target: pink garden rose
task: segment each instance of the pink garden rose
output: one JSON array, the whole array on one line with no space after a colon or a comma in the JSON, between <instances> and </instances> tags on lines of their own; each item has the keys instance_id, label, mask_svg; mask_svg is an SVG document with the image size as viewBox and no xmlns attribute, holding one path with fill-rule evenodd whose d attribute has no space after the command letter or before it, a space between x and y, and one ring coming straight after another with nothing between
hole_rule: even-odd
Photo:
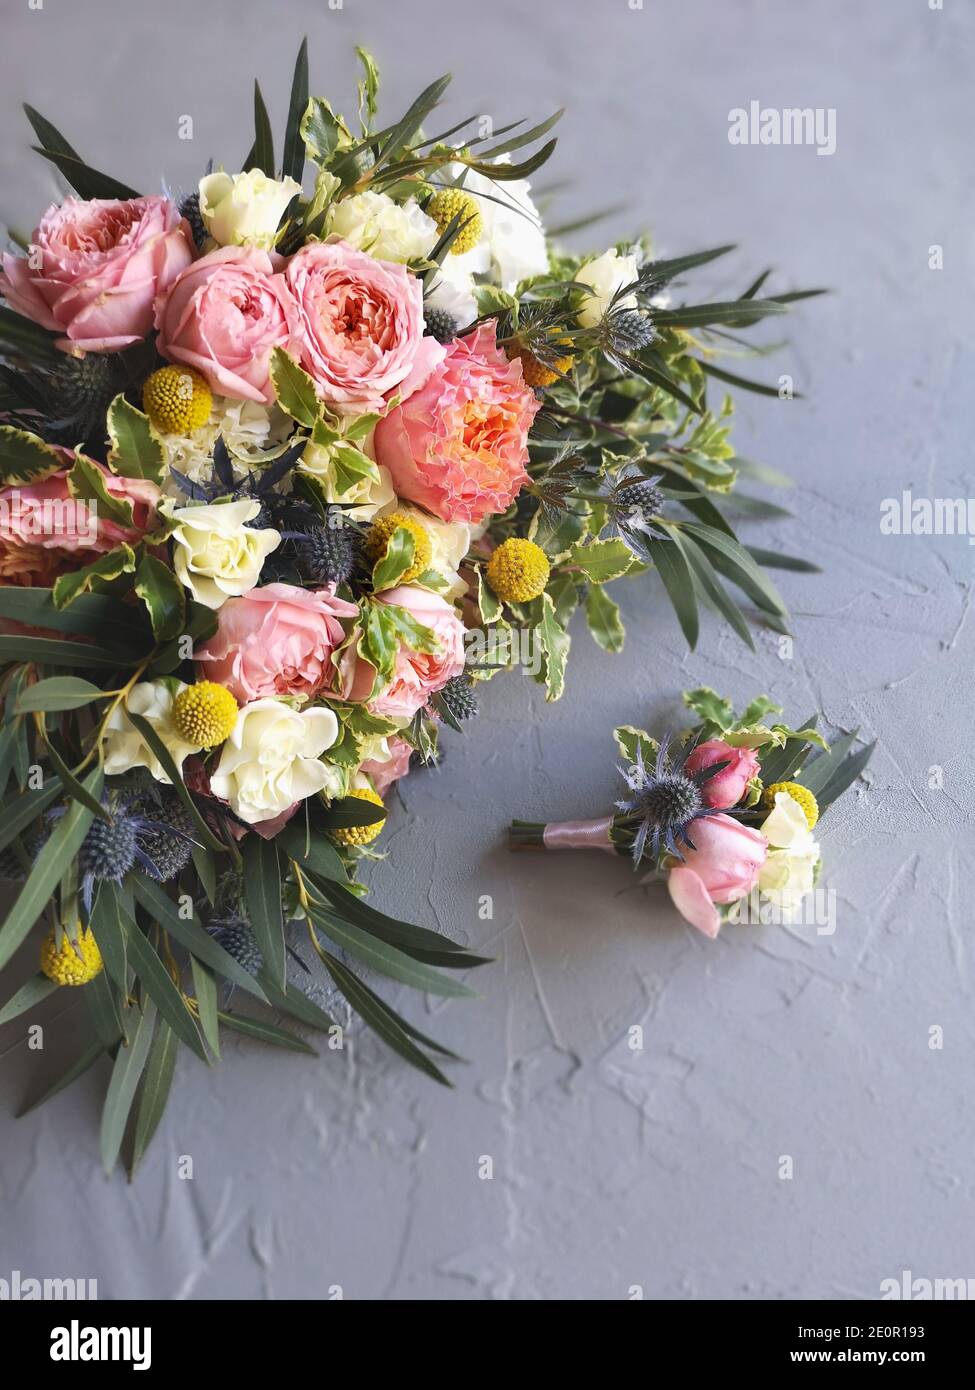
<instances>
[{"instance_id":1,"label":"pink garden rose","mask_svg":"<svg viewBox=\"0 0 975 1390\"><path fill-rule=\"evenodd\" d=\"M749 782L760 773L760 765L754 749L733 747L720 739L711 739L698 744L686 759L685 770L688 776L724 761L729 765L707 779L699 786L704 806L723 810L736 806L744 796Z\"/></svg>"},{"instance_id":2,"label":"pink garden rose","mask_svg":"<svg viewBox=\"0 0 975 1390\"><path fill-rule=\"evenodd\" d=\"M263 697L284 696L313 697L330 685L335 674L333 653L346 637L341 620L358 616L357 606L336 597L334 584L313 592L285 583L271 583L229 600L219 609L217 632L195 656L206 678L224 684L241 704Z\"/></svg>"},{"instance_id":3,"label":"pink garden rose","mask_svg":"<svg viewBox=\"0 0 975 1390\"><path fill-rule=\"evenodd\" d=\"M695 819L689 827L689 835L696 849L684 849L684 862L671 868L668 875L668 888L672 901L685 920L712 939L718 934L721 920L713 904L730 904L750 893L757 883L759 872L767 857L768 841L761 833L724 814Z\"/></svg>"},{"instance_id":4,"label":"pink garden rose","mask_svg":"<svg viewBox=\"0 0 975 1390\"><path fill-rule=\"evenodd\" d=\"M377 794L383 798L391 786L408 773L413 750L412 745L399 736L392 736L386 741L391 756L387 760L376 759L368 760L361 765L360 772L369 777Z\"/></svg>"},{"instance_id":5,"label":"pink garden rose","mask_svg":"<svg viewBox=\"0 0 975 1390\"><path fill-rule=\"evenodd\" d=\"M131 504L132 526L127 526L106 516L105 512L69 494L67 467L36 483L9 486L0 490L0 583L27 586L49 587L58 576L78 569L124 542L135 544L157 525L156 507L160 490L150 481L117 476L100 463L88 461L100 473L111 496ZM65 458L69 464L74 456L64 449Z\"/></svg>"},{"instance_id":6,"label":"pink garden rose","mask_svg":"<svg viewBox=\"0 0 975 1390\"><path fill-rule=\"evenodd\" d=\"M121 201L67 198L61 206L51 205L34 234L29 258L4 254L0 287L10 307L47 329L63 334L57 345L67 351L116 352L147 336L153 325L153 301L193 259L192 238L175 205L161 195Z\"/></svg>"},{"instance_id":7,"label":"pink garden rose","mask_svg":"<svg viewBox=\"0 0 975 1390\"><path fill-rule=\"evenodd\" d=\"M424 334L422 284L402 265L378 260L340 241L307 244L292 257L284 273L300 312L296 343L302 367L313 377L320 396L344 412L353 409L358 413L381 408L385 396L408 378Z\"/></svg>"},{"instance_id":8,"label":"pink garden rose","mask_svg":"<svg viewBox=\"0 0 975 1390\"><path fill-rule=\"evenodd\" d=\"M224 247L205 255L186 269L156 304L157 349L166 359L195 368L205 377L214 392L225 397L269 403L275 398L269 377L270 355L276 345L289 350L297 321L296 307L282 275L275 272L269 253L254 248Z\"/></svg>"},{"instance_id":9,"label":"pink garden rose","mask_svg":"<svg viewBox=\"0 0 975 1390\"><path fill-rule=\"evenodd\" d=\"M447 522L479 523L489 515L505 511L529 479L526 470L528 433L540 403L524 380L520 360L509 361L496 344L493 320L449 344L442 360L418 387L377 425L374 436L376 460L390 471L395 491Z\"/></svg>"},{"instance_id":10,"label":"pink garden rose","mask_svg":"<svg viewBox=\"0 0 975 1390\"><path fill-rule=\"evenodd\" d=\"M358 702L367 700L370 711L383 717L408 720L428 703L429 697L464 670L465 656L463 641L465 629L452 606L439 596L415 586L405 585L384 592L377 596L377 601L405 608L415 620L432 631L439 642L437 650L431 653L415 651L401 645L396 656L393 678L376 698L369 699L376 674L374 667L356 652L356 642L349 642L340 658L336 690L342 699Z\"/></svg>"}]
</instances>

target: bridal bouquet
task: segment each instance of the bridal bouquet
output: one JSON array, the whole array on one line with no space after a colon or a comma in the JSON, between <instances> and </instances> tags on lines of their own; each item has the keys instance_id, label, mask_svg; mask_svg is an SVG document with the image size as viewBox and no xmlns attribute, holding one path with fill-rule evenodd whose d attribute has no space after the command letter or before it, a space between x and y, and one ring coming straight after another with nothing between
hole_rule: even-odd
<instances>
[{"instance_id":1,"label":"bridal bouquet","mask_svg":"<svg viewBox=\"0 0 975 1390\"><path fill-rule=\"evenodd\" d=\"M653 739L645 730L623 725L613 730L627 792L614 814L588 821L541 823L514 821L510 833L511 848L599 849L632 857L634 865L665 876L671 899L684 919L712 939L725 921L759 923L803 921L821 870L820 846L813 833L827 809L864 772L875 745L856 746L856 731L829 743L817 732L815 715L796 731L775 718L783 710L764 695L754 699L740 715L712 690L703 687L685 693L684 701L700 721L676 738ZM823 750L810 760L813 747Z\"/></svg>"},{"instance_id":2,"label":"bridal bouquet","mask_svg":"<svg viewBox=\"0 0 975 1390\"><path fill-rule=\"evenodd\" d=\"M552 153L555 116L527 130L474 117L431 136L424 129L448 83L433 82L393 125L377 125L378 72L364 51L357 132L309 89L306 45L295 66L283 145L277 151L261 90L254 84L254 140L239 172L209 167L195 189L148 195L90 167L52 123L27 106L39 152L73 189L3 256L0 319L0 779L3 873L23 885L0 931L0 968L42 919L41 971L0 1010L0 1022L22 1014L59 986L84 986L95 1039L60 1085L107 1053L113 1060L102 1135L106 1164L117 1156L132 1112L136 1163L161 1116L180 1043L205 1061L218 1055L221 1027L302 1049L294 1034L237 1006L228 986L310 1026L342 1033L287 972L307 967L293 941L301 931L348 1002L401 1056L442 1082L436 1045L394 1012L350 969L350 960L426 992L469 994L450 974L482 962L453 941L366 907L355 873L382 827L386 790L416 761L434 762L441 727L457 729L476 711L475 682L521 661L556 699L564 687L571 614L581 605L594 638L609 652L622 647L623 629L607 583L656 570L692 646L703 601L752 641L729 581L773 628L784 629L787 610L762 565L811 570L802 560L741 545L721 506L740 476L771 477L736 457L729 441L731 402L708 405L709 379L779 394L718 365L719 350L742 351L737 334L813 291L761 297L764 275L735 300L681 307L669 300L678 277L732 248L661 261L639 242L586 257L565 255L546 235L526 181ZM739 495L738 511L766 516L780 510Z\"/></svg>"}]
</instances>

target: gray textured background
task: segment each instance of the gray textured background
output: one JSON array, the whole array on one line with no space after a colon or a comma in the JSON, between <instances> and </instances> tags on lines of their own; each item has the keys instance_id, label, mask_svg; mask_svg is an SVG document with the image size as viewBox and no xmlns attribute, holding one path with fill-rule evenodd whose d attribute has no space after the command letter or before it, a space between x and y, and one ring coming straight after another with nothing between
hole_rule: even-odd
<instances>
[{"instance_id":1,"label":"gray textured background","mask_svg":"<svg viewBox=\"0 0 975 1390\"><path fill-rule=\"evenodd\" d=\"M609 659L577 632L566 698L551 709L521 676L495 682L471 737L453 740L443 771L411 777L385 840L389 861L374 873L376 898L497 956L476 978L481 1000L428 1004L404 990L391 996L417 1022L471 1059L445 1094L356 1032L351 1053L312 1060L234 1044L212 1074L186 1059L164 1129L136 1187L98 1170L96 1112L105 1076L90 1077L35 1116L15 1124L10 1112L56 1058L27 1051L16 1025L0 1041L0 1272L97 1277L102 1297L323 1297L336 1284L351 1298L624 1298L635 1283L650 1297L875 1297L885 1276L974 1277L971 928L972 552L965 540L881 537L878 504L904 487L929 496L966 495L971 489L972 6L957 0L932 13L925 0L648 0L643 12L620 0L442 0L258 3L254 0L45 0L41 12L4 0L2 212L28 229L55 189L17 108L26 97L66 130L87 158L135 184L192 183L209 154L233 167L250 143L249 83L258 70L278 128L299 35L311 36L313 88L351 109L351 45L365 42L382 63L387 115L447 65L457 78L448 115L542 116L567 103L557 158L539 181L572 176L558 219L626 198L604 239L649 223L665 253L739 238L737 257L697 277L695 289L736 292L771 259L779 285L827 283L839 293L804 308L790 324L791 347L765 369L792 371L806 402L741 401L737 426L740 450L793 473L796 520L753 529L756 541L815 556L823 577L783 576L799 639L791 661L765 636L754 656L710 622L696 655L687 655L655 585L618 585L630 631L625 653ZM511 857L502 846L506 819L599 813L615 794L610 728L617 722L675 722L679 690L703 681L739 699L767 689L797 718L818 706L834 729L858 726L881 742L866 781L829 816L823 842L840 916L835 936L769 927L729 930L713 945L680 924L661 896L633 889L625 864L597 857ZM829 159L808 148L731 148L726 139L728 110L757 98L763 105L836 107L838 151ZM50 1054L69 1043L71 1015L48 1033ZM195 1181L176 1179L178 1154L194 1156ZM178 117L194 115L195 141L177 141ZM646 1050L629 1052L627 1028L644 1025ZM927 269L931 244L944 245L945 270ZM478 920L479 895L493 895L493 921ZM493 1156L494 1180L478 1180L479 1156ZM794 1157L793 1181L777 1177L782 1154ZM944 790L928 789L931 766L944 768ZM928 1048L931 1026L944 1028L944 1050Z\"/></svg>"}]
</instances>

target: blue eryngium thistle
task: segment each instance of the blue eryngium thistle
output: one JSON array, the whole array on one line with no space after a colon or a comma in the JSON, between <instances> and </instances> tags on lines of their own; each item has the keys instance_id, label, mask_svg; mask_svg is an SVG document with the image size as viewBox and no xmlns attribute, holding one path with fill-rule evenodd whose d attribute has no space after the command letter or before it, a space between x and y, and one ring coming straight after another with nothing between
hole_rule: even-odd
<instances>
[{"instance_id":1,"label":"blue eryngium thistle","mask_svg":"<svg viewBox=\"0 0 975 1390\"><path fill-rule=\"evenodd\" d=\"M683 858L680 846L695 849L690 830L694 821L717 813L716 809L707 807L701 793L702 784L728 764L719 763L692 774L684 772L684 764L694 744L671 753L669 737L660 742L654 765L648 765L644 760L641 745L637 745L635 765L619 769L633 796L616 803L623 816L638 821L632 851L635 866L645 857L657 860L662 850L678 859Z\"/></svg>"}]
</instances>

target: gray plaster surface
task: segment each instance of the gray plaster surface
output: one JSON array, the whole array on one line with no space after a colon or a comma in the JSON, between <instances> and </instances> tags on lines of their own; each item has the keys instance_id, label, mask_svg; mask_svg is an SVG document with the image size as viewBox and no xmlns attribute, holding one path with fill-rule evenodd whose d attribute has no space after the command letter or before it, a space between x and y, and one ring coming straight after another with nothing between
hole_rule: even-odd
<instances>
[{"instance_id":1,"label":"gray plaster surface","mask_svg":"<svg viewBox=\"0 0 975 1390\"><path fill-rule=\"evenodd\" d=\"M258 72L279 128L292 58L302 32L311 35L313 88L352 108L351 45L371 46L384 69L384 111L395 114L441 68L456 74L448 119L479 111L538 119L566 103L558 157L539 181L569 177L555 221L625 199L602 238L649 225L665 254L737 239L742 249L694 282L724 297L772 262L776 288L827 283L837 293L803 308L789 324L790 347L753 370L792 373L804 402L739 401L740 451L792 473L794 519L750 526L753 542L814 557L823 576L782 575L798 639L788 660L768 633L752 655L713 621L688 655L655 582L617 585L630 632L624 654L607 658L577 631L565 700L551 707L521 675L493 682L471 736L452 740L443 769L409 779L385 837L388 860L373 873L375 900L497 957L474 978L482 998L446 1003L385 991L416 1022L470 1059L447 1093L416 1075L354 1026L350 1051L314 1060L232 1043L213 1072L184 1058L174 1101L137 1185L100 1173L96 1125L105 1074L88 1077L39 1113L15 1123L11 1112L73 1036L70 1011L33 1054L16 1026L0 1037L0 1273L96 1277L101 1297L280 1298L467 1299L626 1299L637 1284L648 1298L876 1297L885 1277L975 1277L972 1068L972 550L966 537L882 536L880 502L888 496L964 497L972 493L973 8L962 0L932 10L925 0L656 0L635 11L623 0L442 0L308 2L67 0L4 0L0 161L3 214L28 229L55 191L18 109L29 98L93 161L132 182L192 185L209 154L233 166L250 143L250 79ZM738 927L712 943L682 925L659 892L636 890L625 863L600 856L510 856L503 843L507 819L600 814L616 796L610 729L619 721L674 726L680 690L702 682L741 700L768 690L798 719L818 707L834 731L858 727L880 742L868 776L832 813L822 836L838 929ZM729 145L728 111L756 99L765 107L835 107L837 150ZM193 1156L194 1180L177 1178L178 1156ZM183 114L194 116L194 141L176 138ZM929 270L930 246L943 246L944 269ZM633 1025L644 1027L644 1050L627 1045Z\"/></svg>"}]
</instances>

